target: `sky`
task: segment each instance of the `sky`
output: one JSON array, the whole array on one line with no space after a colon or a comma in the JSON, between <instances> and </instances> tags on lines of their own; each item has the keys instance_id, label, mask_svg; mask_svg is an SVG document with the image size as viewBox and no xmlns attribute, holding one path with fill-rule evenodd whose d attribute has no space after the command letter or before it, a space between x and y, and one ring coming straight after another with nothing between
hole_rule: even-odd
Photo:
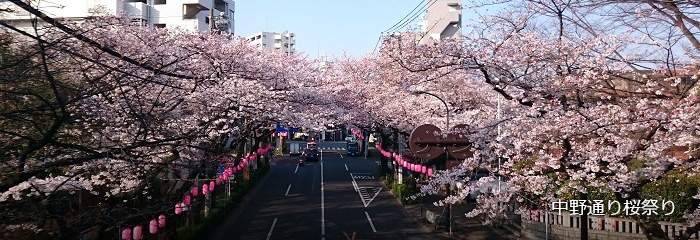
<instances>
[{"instance_id":1,"label":"sky","mask_svg":"<svg viewBox=\"0 0 700 240\"><path fill-rule=\"evenodd\" d=\"M297 51L307 53L310 59L324 54L330 58L336 58L346 56L360 57L374 50L381 32L386 30L403 18L419 4L422 0L237 0L235 12L235 35L247 37L261 31L280 32L287 30L296 34Z\"/></svg>"}]
</instances>

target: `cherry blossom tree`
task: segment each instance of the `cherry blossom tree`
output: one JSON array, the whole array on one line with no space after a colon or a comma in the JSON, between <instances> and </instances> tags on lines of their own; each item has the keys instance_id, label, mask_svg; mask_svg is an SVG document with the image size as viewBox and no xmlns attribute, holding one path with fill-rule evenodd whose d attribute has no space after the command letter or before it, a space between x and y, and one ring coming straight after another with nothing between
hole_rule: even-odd
<instances>
[{"instance_id":1,"label":"cherry blossom tree","mask_svg":"<svg viewBox=\"0 0 700 240\"><path fill-rule=\"evenodd\" d=\"M690 37L678 22L667 25L671 30L653 31L655 25L663 30L665 13L640 9L637 15L620 18L622 14L609 18L600 11L633 10L638 2L617 6L586 5L584 1L509 1L517 10L484 17L480 23L469 25L470 32L461 41L444 41L423 45L417 43L422 34L408 33L388 37L383 43L380 55L363 61L375 61L376 67L347 68L348 76L358 83L368 76L376 76L378 83L368 85L381 91L369 99L382 99L380 107L372 108L365 104L361 109L377 109L387 115L384 124L407 130L424 122L440 125L441 120L430 114L425 100L413 98L410 92L429 91L444 98L457 114L453 123L468 123L475 156L466 160L460 167L440 174L423 188L423 194L437 193L439 185L451 182L479 168L489 169L494 175L467 185L454 196L446 199L445 203L454 203L500 176L506 181L502 190L480 196L479 207L468 216L482 214L492 217L502 215L505 209L503 203L518 199L526 207L544 209L557 199L589 199L588 195L606 196L619 201L638 199L660 199L664 197L643 190L667 179L694 178L698 172L698 127L696 122L698 111L698 49L693 45L694 33ZM636 219L650 239L667 238L658 224L659 217L627 216ZM679 213L680 219L689 225L681 238L687 238L698 230L698 205L695 199L686 213ZM685 6L680 18L692 25L692 19L682 17L694 14L693 4L679 3ZM493 168L492 163L499 158L506 160L500 169ZM673 11L672 6L659 2L652 6L666 6L666 11ZM697 198L697 188L686 193ZM376 73L361 73L367 69L375 69ZM433 109L441 106L434 102Z\"/></svg>"},{"instance_id":2,"label":"cherry blossom tree","mask_svg":"<svg viewBox=\"0 0 700 240\"><path fill-rule=\"evenodd\" d=\"M0 203L6 211L2 217L2 227L12 233L18 226L37 233L60 238L76 237L81 231L95 228L101 233L113 231L115 227L141 220L156 213L171 212L193 178L212 174L206 163L219 157L209 154L211 145L224 134L234 133L240 137L234 144L237 150L257 128L264 128L277 121L293 121L300 124L311 124L313 117L302 114L283 114L287 111L318 110L319 108L308 109L308 103L318 101L308 85L315 80L315 72L304 56L257 50L242 39L231 39L217 34L196 34L171 30L138 27L122 19L111 17L98 18L77 24L55 21L22 1L12 2L33 13L51 26L27 32L0 21L8 30L2 34L2 80L0 90L0 160ZM76 206L75 199L92 199L100 202ZM168 184L171 178L182 179L176 184Z\"/></svg>"}]
</instances>

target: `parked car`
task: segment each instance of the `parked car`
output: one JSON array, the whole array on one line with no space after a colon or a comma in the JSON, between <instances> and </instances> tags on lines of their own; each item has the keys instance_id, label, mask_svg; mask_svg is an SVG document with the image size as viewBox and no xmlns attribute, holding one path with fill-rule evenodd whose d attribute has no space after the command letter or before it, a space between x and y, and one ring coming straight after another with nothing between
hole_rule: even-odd
<instances>
[{"instance_id":1,"label":"parked car","mask_svg":"<svg viewBox=\"0 0 700 240\"><path fill-rule=\"evenodd\" d=\"M493 179L485 183L473 190L474 191L468 195L469 199L475 200L477 199L479 195L496 190L499 186L499 180L497 179ZM468 182L473 185L479 180L477 179L479 179L486 176L487 175L477 174L478 175L472 178L475 179ZM507 189L510 185L507 183L501 180L500 185L501 189ZM464 180L460 180L462 181L458 181L458 187L460 183L464 183Z\"/></svg>"}]
</instances>

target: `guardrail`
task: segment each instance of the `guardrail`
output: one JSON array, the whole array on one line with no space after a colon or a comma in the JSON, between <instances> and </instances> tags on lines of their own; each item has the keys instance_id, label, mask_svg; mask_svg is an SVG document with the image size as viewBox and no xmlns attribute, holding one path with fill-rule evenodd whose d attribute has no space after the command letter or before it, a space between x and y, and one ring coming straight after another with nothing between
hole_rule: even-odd
<instances>
[{"instance_id":1,"label":"guardrail","mask_svg":"<svg viewBox=\"0 0 700 240\"><path fill-rule=\"evenodd\" d=\"M540 239L545 237L545 232L549 234L551 238L568 239L579 239L581 226L581 216L577 215L571 215L563 210L561 214L557 212L551 212L547 215L545 211L533 210L521 214L523 236L527 239ZM624 218L605 216L588 216L588 221L589 237L592 239L615 239L615 237L622 239L647 239L644 235L643 231L635 220ZM681 235L688 226L682 223L664 222L659 222L663 231L671 238ZM700 232L696 232L691 235L690 239L700 239ZM549 223L548 229L544 229L547 227L546 222Z\"/></svg>"}]
</instances>

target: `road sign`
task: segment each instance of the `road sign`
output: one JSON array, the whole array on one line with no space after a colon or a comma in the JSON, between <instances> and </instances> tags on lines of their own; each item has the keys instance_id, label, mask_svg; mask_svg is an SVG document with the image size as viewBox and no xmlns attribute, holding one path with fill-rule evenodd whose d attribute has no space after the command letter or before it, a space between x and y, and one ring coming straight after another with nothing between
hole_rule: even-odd
<instances>
[{"instance_id":1,"label":"road sign","mask_svg":"<svg viewBox=\"0 0 700 240\"><path fill-rule=\"evenodd\" d=\"M474 154L469 150L470 144L466 136L468 132L466 125L457 125L453 130L454 133L450 133L445 137L442 136L442 131L436 126L430 124L426 124L418 127L413 130L409 139L409 147L416 157L428 160L431 160L436 158L447 150L448 153L455 158L460 159L466 159Z\"/></svg>"},{"instance_id":2,"label":"road sign","mask_svg":"<svg viewBox=\"0 0 700 240\"><path fill-rule=\"evenodd\" d=\"M409 147L416 157L429 160L437 158L443 151L443 149L439 147L433 145L427 144L423 144L419 143L420 141L429 140L435 141L440 139L441 134L441 130L437 127L433 125L429 124L425 124L418 127L413 130L410 136L409 141Z\"/></svg>"},{"instance_id":3,"label":"road sign","mask_svg":"<svg viewBox=\"0 0 700 240\"><path fill-rule=\"evenodd\" d=\"M447 150L449 154L457 159L465 159L473 156L473 152L470 150L471 146L467 144L468 145L460 145L455 144L447 146ZM446 140L456 142L466 138L466 134L468 133L468 126L465 124L461 124L454 127L452 132L447 135Z\"/></svg>"}]
</instances>

